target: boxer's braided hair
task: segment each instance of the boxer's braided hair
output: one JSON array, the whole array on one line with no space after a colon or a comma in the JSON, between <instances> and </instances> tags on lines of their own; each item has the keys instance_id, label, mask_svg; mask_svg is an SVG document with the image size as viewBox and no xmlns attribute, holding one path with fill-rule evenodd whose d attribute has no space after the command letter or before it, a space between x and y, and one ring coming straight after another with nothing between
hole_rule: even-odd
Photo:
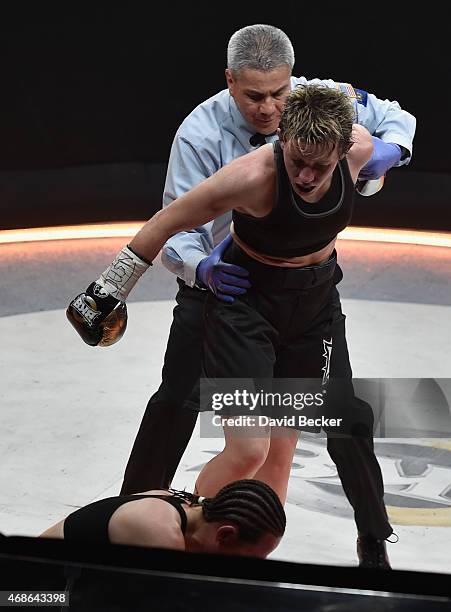
<instances>
[{"instance_id":1,"label":"boxer's braided hair","mask_svg":"<svg viewBox=\"0 0 451 612\"><path fill-rule=\"evenodd\" d=\"M284 533L286 524L286 516L282 505L277 495L271 487L261 481L248 479L243 479L231 483L222 488L213 498L203 498L191 493L171 490L174 494L185 499L193 505L201 503L204 519L208 522L232 521L239 528L239 536L241 540L254 542L267 532L281 538Z\"/></svg>"}]
</instances>

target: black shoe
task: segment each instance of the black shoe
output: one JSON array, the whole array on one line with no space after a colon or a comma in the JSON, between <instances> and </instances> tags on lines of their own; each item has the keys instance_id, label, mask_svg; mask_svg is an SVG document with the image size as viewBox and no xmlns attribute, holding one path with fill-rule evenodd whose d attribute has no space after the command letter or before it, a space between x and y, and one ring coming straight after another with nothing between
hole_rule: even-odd
<instances>
[{"instance_id":1,"label":"black shoe","mask_svg":"<svg viewBox=\"0 0 451 612\"><path fill-rule=\"evenodd\" d=\"M387 554L385 540L377 539L371 536L359 535L357 542L357 552L359 560L359 567L377 569L392 569Z\"/></svg>"}]
</instances>

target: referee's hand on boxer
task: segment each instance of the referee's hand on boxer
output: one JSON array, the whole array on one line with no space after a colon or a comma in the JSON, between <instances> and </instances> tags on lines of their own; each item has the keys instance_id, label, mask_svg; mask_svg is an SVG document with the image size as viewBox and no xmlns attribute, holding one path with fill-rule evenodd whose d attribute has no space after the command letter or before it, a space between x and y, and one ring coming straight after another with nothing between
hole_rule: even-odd
<instances>
[{"instance_id":1,"label":"referee's hand on boxer","mask_svg":"<svg viewBox=\"0 0 451 612\"><path fill-rule=\"evenodd\" d=\"M249 272L242 267L222 261L222 257L225 252L232 242L232 237L230 234L214 248L209 256L201 260L197 267L196 274L197 285L202 288L208 289L220 300L229 303L234 302L234 296L242 295L252 286L248 279Z\"/></svg>"},{"instance_id":2,"label":"referee's hand on boxer","mask_svg":"<svg viewBox=\"0 0 451 612\"><path fill-rule=\"evenodd\" d=\"M107 292L103 287L96 282L92 282L85 291L76 296L70 303L67 309L66 314L69 321L85 343L91 346L110 346L119 340L125 332L127 321L127 310L125 302L120 301Z\"/></svg>"}]
</instances>

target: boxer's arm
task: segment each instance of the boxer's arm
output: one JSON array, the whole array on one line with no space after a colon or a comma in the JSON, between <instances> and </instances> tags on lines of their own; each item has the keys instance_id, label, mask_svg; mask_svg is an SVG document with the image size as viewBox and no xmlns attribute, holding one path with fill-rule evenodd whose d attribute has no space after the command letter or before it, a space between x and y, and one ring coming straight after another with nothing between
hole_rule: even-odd
<instances>
[{"instance_id":1,"label":"boxer's arm","mask_svg":"<svg viewBox=\"0 0 451 612\"><path fill-rule=\"evenodd\" d=\"M353 124L352 137L353 143L346 156L351 177L354 183L356 183L362 168L366 164L373 154L374 146L371 135L366 128L358 124Z\"/></svg>"},{"instance_id":2,"label":"boxer's arm","mask_svg":"<svg viewBox=\"0 0 451 612\"><path fill-rule=\"evenodd\" d=\"M65 518L50 527L43 532L37 537L52 538L64 538L64 524Z\"/></svg>"},{"instance_id":3,"label":"boxer's arm","mask_svg":"<svg viewBox=\"0 0 451 612\"><path fill-rule=\"evenodd\" d=\"M255 163L255 153L250 153L254 162L250 164L242 157L232 162L175 201L169 206L157 212L141 229L128 246L123 248L113 262L87 290L72 300L66 313L71 324L86 343L93 346L108 346L120 339L125 331L127 318L125 300L140 277L147 269L168 238L179 232L201 225L237 206L245 206L255 198L255 194L259 189L259 181L265 181L265 172L258 172L258 162Z\"/></svg>"},{"instance_id":4,"label":"boxer's arm","mask_svg":"<svg viewBox=\"0 0 451 612\"><path fill-rule=\"evenodd\" d=\"M204 224L211 220L228 212L235 208L246 207L249 199L255 199L255 190L259 190L259 183L265 179L264 164L256 155L257 151L234 160L185 194L173 201L171 205L157 212L141 229L129 245L134 252L149 261L154 259L165 242L172 236L182 231L186 231Z\"/></svg>"}]
</instances>

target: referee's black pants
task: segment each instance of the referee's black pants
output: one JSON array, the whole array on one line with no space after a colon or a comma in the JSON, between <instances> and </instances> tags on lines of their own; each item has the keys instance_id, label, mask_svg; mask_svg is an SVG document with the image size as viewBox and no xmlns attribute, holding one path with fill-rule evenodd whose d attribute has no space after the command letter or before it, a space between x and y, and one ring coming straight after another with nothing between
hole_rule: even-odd
<instances>
[{"instance_id":1,"label":"referee's black pants","mask_svg":"<svg viewBox=\"0 0 451 612\"><path fill-rule=\"evenodd\" d=\"M176 302L162 370L162 383L148 403L127 464L121 491L122 495L169 487L193 432L198 416L198 411L184 405L193 390L197 399L197 385L199 380L202 348L203 312L208 292L187 286L178 278L179 290L176 296ZM190 402L189 406L194 406L195 402Z\"/></svg>"}]
</instances>

